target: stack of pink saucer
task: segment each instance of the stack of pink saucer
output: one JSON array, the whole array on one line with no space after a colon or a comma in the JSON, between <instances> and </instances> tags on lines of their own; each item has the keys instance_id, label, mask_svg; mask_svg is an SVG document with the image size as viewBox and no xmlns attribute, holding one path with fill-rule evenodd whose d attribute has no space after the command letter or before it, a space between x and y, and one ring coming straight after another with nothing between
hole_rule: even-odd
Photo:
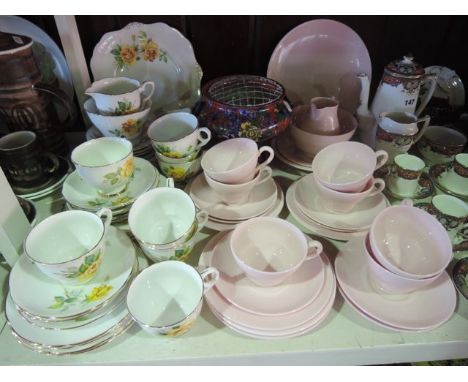
<instances>
[{"instance_id":1,"label":"stack of pink saucer","mask_svg":"<svg viewBox=\"0 0 468 382\"><path fill-rule=\"evenodd\" d=\"M428 213L406 205L388 207L376 217L367 236L353 239L345 245L335 261L335 270L341 293L346 301L363 316L373 322L388 329L400 331L428 331L440 326L452 316L456 306L456 290L445 269L453 257L450 239L440 223Z\"/></svg>"},{"instance_id":2,"label":"stack of pink saucer","mask_svg":"<svg viewBox=\"0 0 468 382\"><path fill-rule=\"evenodd\" d=\"M276 339L296 337L311 331L316 328L325 320L332 308L334 302L336 290L336 282L332 267L327 257L324 253L303 263L296 271L280 284L272 286L260 286L247 277L236 260L230 245L233 231L221 232L212 238L205 248L200 258L199 264L201 268L212 266L218 269L220 274L217 284L205 294L206 302L215 316L224 324L239 334L260 339Z\"/></svg>"}]
</instances>

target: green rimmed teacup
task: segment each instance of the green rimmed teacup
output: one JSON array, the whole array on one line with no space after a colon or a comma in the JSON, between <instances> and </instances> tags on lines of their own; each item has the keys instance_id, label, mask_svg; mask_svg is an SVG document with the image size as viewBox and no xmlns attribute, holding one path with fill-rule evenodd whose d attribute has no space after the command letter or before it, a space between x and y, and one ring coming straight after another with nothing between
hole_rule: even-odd
<instances>
[{"instance_id":1,"label":"green rimmed teacup","mask_svg":"<svg viewBox=\"0 0 468 382\"><path fill-rule=\"evenodd\" d=\"M386 180L387 185L391 192L395 193L395 194L407 197L412 197L416 192L418 188L418 183L423 171L425 164L421 159L413 155L405 154L395 156L391 171Z\"/></svg>"}]
</instances>

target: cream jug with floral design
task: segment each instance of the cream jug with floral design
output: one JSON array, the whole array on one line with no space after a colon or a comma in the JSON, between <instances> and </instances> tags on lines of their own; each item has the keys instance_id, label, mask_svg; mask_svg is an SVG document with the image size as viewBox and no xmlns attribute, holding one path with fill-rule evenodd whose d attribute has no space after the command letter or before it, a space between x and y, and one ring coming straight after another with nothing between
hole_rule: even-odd
<instances>
[{"instance_id":1,"label":"cream jug with floral design","mask_svg":"<svg viewBox=\"0 0 468 382\"><path fill-rule=\"evenodd\" d=\"M404 59L392 61L385 67L382 79L377 90L372 103L371 110L375 117L378 118L382 112L409 112L419 116L429 101L432 96L436 86L436 77L431 75L426 75L423 67L419 64L413 61L413 57L409 55L402 58ZM431 82L427 92L420 97L420 93L421 85L427 81ZM418 100L420 100L419 106L417 107Z\"/></svg>"}]
</instances>

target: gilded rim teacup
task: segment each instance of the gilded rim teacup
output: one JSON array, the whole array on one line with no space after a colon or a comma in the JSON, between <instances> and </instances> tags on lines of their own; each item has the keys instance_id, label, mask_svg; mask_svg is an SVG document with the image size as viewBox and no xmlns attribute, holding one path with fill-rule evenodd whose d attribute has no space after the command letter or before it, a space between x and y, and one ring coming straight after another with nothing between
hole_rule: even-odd
<instances>
[{"instance_id":1,"label":"gilded rim teacup","mask_svg":"<svg viewBox=\"0 0 468 382\"><path fill-rule=\"evenodd\" d=\"M211 137L211 131L205 127L198 127L198 120L194 115L186 112L175 112L163 116L154 121L149 127L147 133L152 143L154 149L162 155L171 158L183 158L192 155L193 151L198 151L210 141Z\"/></svg>"},{"instance_id":2,"label":"gilded rim teacup","mask_svg":"<svg viewBox=\"0 0 468 382\"><path fill-rule=\"evenodd\" d=\"M46 275L60 282L67 284L83 284L91 280L98 271L105 252L105 234L111 224L112 214L111 209L103 208L95 214L90 212L74 210L57 213L47 218L33 228L26 238L24 247L26 256ZM105 215L105 221L100 220Z\"/></svg>"},{"instance_id":3,"label":"gilded rim teacup","mask_svg":"<svg viewBox=\"0 0 468 382\"><path fill-rule=\"evenodd\" d=\"M246 183L234 184L227 184L218 182L211 178L205 173L205 178L208 184L214 191L221 201L229 205L243 204L247 201L253 189L257 186L271 179L272 175L272 169L268 166L261 169L257 174L254 179Z\"/></svg>"},{"instance_id":4,"label":"gilded rim teacup","mask_svg":"<svg viewBox=\"0 0 468 382\"><path fill-rule=\"evenodd\" d=\"M391 166L391 173L386 177L387 185L393 193L407 197L411 197L415 195L419 186L419 181L425 166L424 161L413 155L405 154L401 154L394 157L394 162Z\"/></svg>"},{"instance_id":5,"label":"gilded rim teacup","mask_svg":"<svg viewBox=\"0 0 468 382\"><path fill-rule=\"evenodd\" d=\"M171 178L166 187L160 187L149 191L138 197L130 209L128 220L130 230L147 256L154 261L163 261L172 259L187 258L193 246L191 240L196 232L202 229L208 219L208 213L202 210L197 212L191 197L183 191L174 187Z\"/></svg>"},{"instance_id":6,"label":"gilded rim teacup","mask_svg":"<svg viewBox=\"0 0 468 382\"><path fill-rule=\"evenodd\" d=\"M78 173L83 180L96 189L104 196L115 195L124 190L131 179L134 171L132 143L123 138L102 137L102 138L93 139L81 144L72 151L71 159L75 166Z\"/></svg>"},{"instance_id":7,"label":"gilded rim teacup","mask_svg":"<svg viewBox=\"0 0 468 382\"><path fill-rule=\"evenodd\" d=\"M192 177L198 173L201 169L201 158L190 159L185 161L181 161L177 163L173 163L172 161L167 161L164 156L157 155L157 159L161 172L167 177L173 178L177 182L181 182L186 180Z\"/></svg>"},{"instance_id":8,"label":"gilded rim teacup","mask_svg":"<svg viewBox=\"0 0 468 382\"><path fill-rule=\"evenodd\" d=\"M258 285L267 287L280 284L298 270L304 261L316 258L322 253L323 247L319 241L309 239L294 225L280 218L266 217L259 217L248 220L237 225L232 234L230 242L230 247L236 262L249 279Z\"/></svg>"},{"instance_id":9,"label":"gilded rim teacup","mask_svg":"<svg viewBox=\"0 0 468 382\"><path fill-rule=\"evenodd\" d=\"M445 227L447 231L453 231L457 233L465 228L468 221L468 205L463 201L453 196L447 195L437 195L432 198L431 205L435 215L441 224Z\"/></svg>"},{"instance_id":10,"label":"gilded rim teacup","mask_svg":"<svg viewBox=\"0 0 468 382\"><path fill-rule=\"evenodd\" d=\"M144 102L141 109L130 114L116 115L103 115L99 114L93 99L88 99L84 104L84 108L92 124L106 137L123 137L133 142L138 142L141 138L147 118L151 110L152 101L150 100Z\"/></svg>"},{"instance_id":11,"label":"gilded rim teacup","mask_svg":"<svg viewBox=\"0 0 468 382\"><path fill-rule=\"evenodd\" d=\"M0 138L0 164L10 184L14 187L31 188L40 186L48 181L50 177L59 167L59 160L55 155L49 152L41 150L36 134L31 131L18 131L6 135Z\"/></svg>"},{"instance_id":12,"label":"gilded rim teacup","mask_svg":"<svg viewBox=\"0 0 468 382\"><path fill-rule=\"evenodd\" d=\"M321 181L314 176L314 181L319 192L321 201L326 209L332 212L340 214L349 212L360 202L365 199L376 195L382 192L385 187L385 180L378 178L370 178L363 191L357 192L343 192L334 190L327 187L320 182Z\"/></svg>"},{"instance_id":13,"label":"gilded rim teacup","mask_svg":"<svg viewBox=\"0 0 468 382\"><path fill-rule=\"evenodd\" d=\"M400 205L388 207L379 213L375 218L370 228L369 235L372 252L380 264L393 273L409 278L418 279L431 278L444 271L452 259L452 245L451 240L446 230L434 216L420 209L411 206L411 200L405 199Z\"/></svg>"},{"instance_id":14,"label":"gilded rim teacup","mask_svg":"<svg viewBox=\"0 0 468 382\"><path fill-rule=\"evenodd\" d=\"M145 81L141 84L138 80L124 77L113 77L111 78L104 78L93 83L90 88L86 89L85 93L93 98L98 112L102 115L112 115L117 116L129 114L137 112L142 104L149 100L153 94L155 89L155 85L153 81Z\"/></svg>"},{"instance_id":15,"label":"gilded rim teacup","mask_svg":"<svg viewBox=\"0 0 468 382\"><path fill-rule=\"evenodd\" d=\"M457 154L462 153L467 141L466 136L457 130L443 126L429 126L416 146L419 151L428 164L446 164L452 162Z\"/></svg>"},{"instance_id":16,"label":"gilded rim teacup","mask_svg":"<svg viewBox=\"0 0 468 382\"><path fill-rule=\"evenodd\" d=\"M340 142L331 145L320 151L315 157L312 163L312 169L315 176L324 186L337 191L346 192L361 192L366 186L372 177L374 172L385 164L388 158L388 154L382 150L375 152L367 145L357 142Z\"/></svg>"},{"instance_id":17,"label":"gilded rim teacup","mask_svg":"<svg viewBox=\"0 0 468 382\"><path fill-rule=\"evenodd\" d=\"M449 190L453 190L461 194L468 194L468 153L462 153L456 155L453 162L448 165L447 170L444 174L439 180L440 184Z\"/></svg>"},{"instance_id":18,"label":"gilded rim teacup","mask_svg":"<svg viewBox=\"0 0 468 382\"><path fill-rule=\"evenodd\" d=\"M218 281L219 273L215 268L211 267L199 272L194 268L184 263L176 261L167 261L152 265L141 272L132 283L127 294L127 306L130 314L143 330L151 334L159 334L172 337L184 334L193 326L201 310L203 303L203 295Z\"/></svg>"},{"instance_id":19,"label":"gilded rim teacup","mask_svg":"<svg viewBox=\"0 0 468 382\"><path fill-rule=\"evenodd\" d=\"M256 142L247 138L233 138L219 143L208 150L202 158L201 165L205 173L212 179L220 183L233 184L245 183L253 179L260 170L268 165L274 159L274 152L272 148L268 146L264 146L259 149ZM258 164L258 159L263 152L268 152L268 158L260 164Z\"/></svg>"}]
</instances>

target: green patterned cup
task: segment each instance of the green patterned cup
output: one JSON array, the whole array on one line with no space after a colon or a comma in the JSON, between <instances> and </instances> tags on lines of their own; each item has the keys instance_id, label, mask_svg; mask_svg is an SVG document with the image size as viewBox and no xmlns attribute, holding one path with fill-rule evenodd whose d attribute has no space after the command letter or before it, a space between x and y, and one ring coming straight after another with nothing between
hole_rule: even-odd
<instances>
[{"instance_id":1,"label":"green patterned cup","mask_svg":"<svg viewBox=\"0 0 468 382\"><path fill-rule=\"evenodd\" d=\"M426 163L414 155L402 154L395 156L393 165L391 165L392 169L386 180L387 187L395 194L407 197L411 197L415 195L418 187L418 182Z\"/></svg>"}]
</instances>

